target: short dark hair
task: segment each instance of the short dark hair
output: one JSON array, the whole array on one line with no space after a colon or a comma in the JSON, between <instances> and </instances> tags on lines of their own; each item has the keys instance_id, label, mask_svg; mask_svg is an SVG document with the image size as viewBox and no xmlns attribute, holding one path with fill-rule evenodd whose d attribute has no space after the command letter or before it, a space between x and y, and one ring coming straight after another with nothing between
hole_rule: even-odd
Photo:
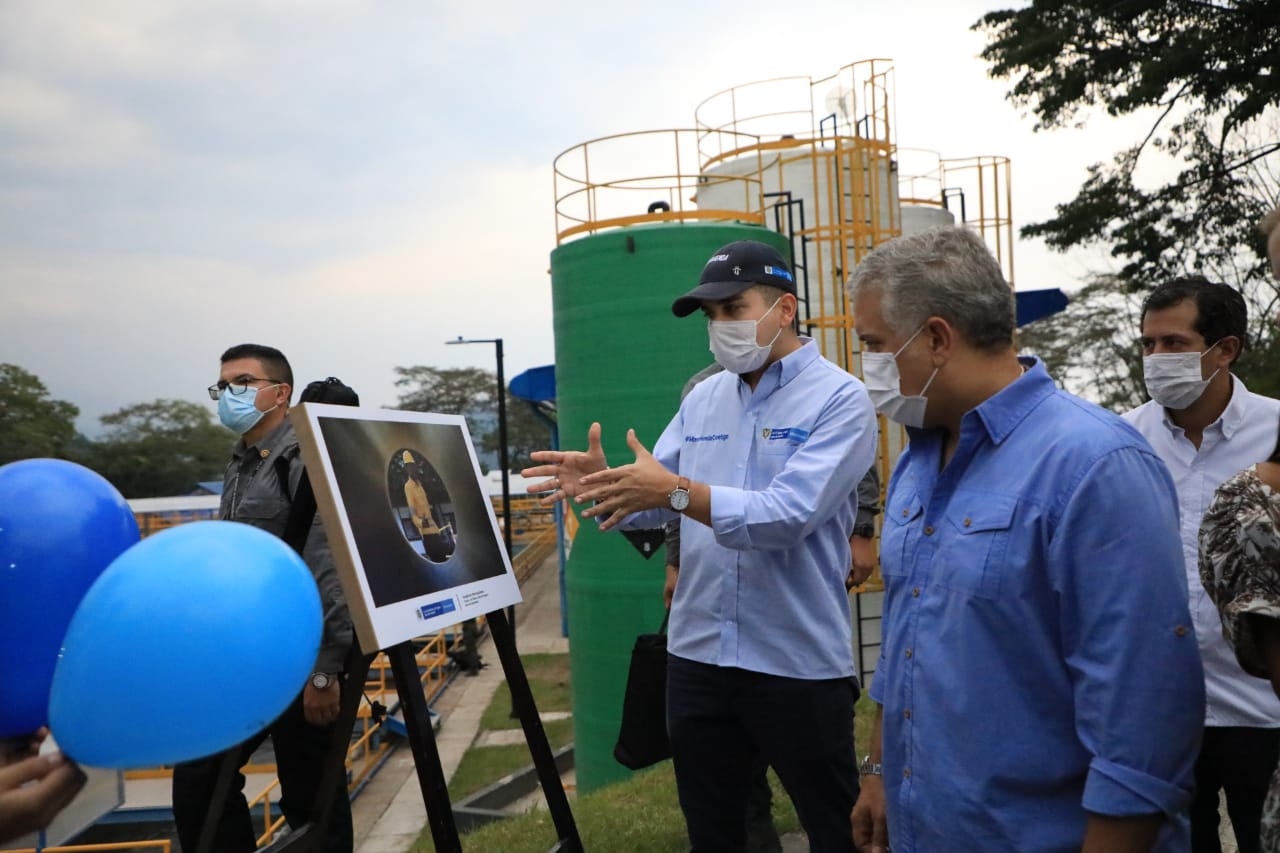
<instances>
[{"instance_id":1,"label":"short dark hair","mask_svg":"<svg viewBox=\"0 0 1280 853\"><path fill-rule=\"evenodd\" d=\"M1241 352L1248 347L1247 332L1247 306L1240 292L1226 284L1212 281L1201 275L1171 279L1157 286L1147 297L1142 306L1140 325L1149 311L1167 309L1188 300L1194 301L1197 311L1194 330L1202 336L1209 347L1225 337L1232 336L1239 338Z\"/></svg>"},{"instance_id":2,"label":"short dark hair","mask_svg":"<svg viewBox=\"0 0 1280 853\"><path fill-rule=\"evenodd\" d=\"M250 343L245 343L228 348L220 357L220 363L247 358L257 359L269 375L263 378L286 383L290 386L290 399L294 385L293 373L289 361L281 351L272 347Z\"/></svg>"},{"instance_id":3,"label":"short dark hair","mask_svg":"<svg viewBox=\"0 0 1280 853\"><path fill-rule=\"evenodd\" d=\"M766 304L771 304L775 303L783 296L791 292L770 284L756 283L751 285L747 290L754 290L760 293L762 298Z\"/></svg>"}]
</instances>

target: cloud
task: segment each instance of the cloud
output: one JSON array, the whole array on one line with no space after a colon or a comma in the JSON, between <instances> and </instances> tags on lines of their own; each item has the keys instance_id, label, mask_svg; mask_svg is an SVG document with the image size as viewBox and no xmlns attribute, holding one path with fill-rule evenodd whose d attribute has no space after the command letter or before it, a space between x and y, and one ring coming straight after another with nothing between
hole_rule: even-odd
<instances>
[{"instance_id":1,"label":"cloud","mask_svg":"<svg viewBox=\"0 0 1280 853\"><path fill-rule=\"evenodd\" d=\"M764 0L632 4L577 0L551 5L501 0L478 6L443 0L231 0L214 4L165 0L127 0L76 7L22 0L0 6L0 265L0 356L41 375L55 395L82 406L81 428L91 430L99 414L157 396L201 399L222 348L248 339L279 345L293 358L299 379L339 374L375 405L395 402L395 365L492 366L484 347L445 347L449 337L504 337L510 373L553 360L548 254L556 244L551 161L563 150L606 134L692 126L698 103L725 88L781 76L821 79L863 56L894 58L896 141L953 156L996 153L1013 157L1015 223L1044 217L1079 184L1085 165L1119 147L1107 129L1034 135L976 58L982 38L967 29L989 2L928 0L875 7L838 0L814 0L785 8ZM1086 262L1020 243L1016 252L1020 284L1062 285Z\"/></svg>"}]
</instances>

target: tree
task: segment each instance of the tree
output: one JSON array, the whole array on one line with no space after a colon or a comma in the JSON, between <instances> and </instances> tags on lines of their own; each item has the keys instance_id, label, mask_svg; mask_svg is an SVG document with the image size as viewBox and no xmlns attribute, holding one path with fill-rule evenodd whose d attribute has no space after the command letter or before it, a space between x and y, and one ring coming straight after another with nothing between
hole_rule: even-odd
<instances>
[{"instance_id":1,"label":"tree","mask_svg":"<svg viewBox=\"0 0 1280 853\"><path fill-rule=\"evenodd\" d=\"M464 415L478 452L491 454L496 464L499 442L497 423L497 385L495 372L477 368L438 368L423 366L395 367L397 375L396 386L407 389L400 396L395 407L402 410L423 411ZM549 434L546 426L534 416L526 403L512 398L508 390L506 401L509 463L514 471L529 465L528 455L532 450L543 449L549 445Z\"/></svg>"},{"instance_id":2,"label":"tree","mask_svg":"<svg viewBox=\"0 0 1280 853\"><path fill-rule=\"evenodd\" d=\"M476 437L482 435L481 424L475 415L496 409L496 376L494 372L476 368L439 368L424 366L394 367L397 376L395 386L407 389L398 398L395 409L462 415L467 418L469 430Z\"/></svg>"},{"instance_id":3,"label":"tree","mask_svg":"<svg viewBox=\"0 0 1280 853\"><path fill-rule=\"evenodd\" d=\"M64 457L76 436L74 420L79 414L79 408L66 401L51 399L46 387L37 376L14 364L0 363L0 465L24 458L51 457Z\"/></svg>"},{"instance_id":4,"label":"tree","mask_svg":"<svg viewBox=\"0 0 1280 853\"><path fill-rule=\"evenodd\" d=\"M128 498L180 495L190 493L198 482L219 479L228 459L234 437L218 424L205 406L182 400L158 399L129 406L99 418L106 430L102 438L93 444L87 463L109 480Z\"/></svg>"},{"instance_id":5,"label":"tree","mask_svg":"<svg viewBox=\"0 0 1280 853\"><path fill-rule=\"evenodd\" d=\"M1075 392L1113 410L1124 411L1141 404L1147 399L1142 377L1141 352L1135 344L1140 332L1138 325L1141 300L1138 295L1121 288L1105 277L1098 277L1075 294L1064 311L1029 324L1018 331L1021 348L1040 357L1050 375Z\"/></svg>"},{"instance_id":6,"label":"tree","mask_svg":"<svg viewBox=\"0 0 1280 853\"><path fill-rule=\"evenodd\" d=\"M551 440L548 425L537 417L526 401L512 397L508 388L506 405L508 434L508 453L511 470L518 471L532 464L530 452L549 448ZM497 455L499 447L499 435L496 426L482 437L481 442L484 450Z\"/></svg>"},{"instance_id":7,"label":"tree","mask_svg":"<svg viewBox=\"0 0 1280 853\"><path fill-rule=\"evenodd\" d=\"M1258 375L1274 374L1280 363L1262 361L1276 356L1274 314L1280 292L1265 270L1265 246L1254 225L1280 196L1280 78L1276 71L1276 44L1280 42L1280 3L1275 0L1034 0L1026 7L990 12L973 25L989 39L982 55L994 77L1011 80L1009 99L1036 115L1038 130L1083 123L1086 112L1100 107L1113 116L1144 112L1153 116L1145 137L1115 154L1110 164L1094 164L1076 197L1057 206L1053 218L1023 227L1023 237L1042 237L1051 248L1062 250L1090 244L1109 246L1117 268L1100 272L1089 298L1100 299L1106 289L1124 301L1171 277L1198 272L1241 289L1249 305L1255 350L1245 363ZM1058 324L1069 345L1091 346L1099 340L1076 336L1077 328ZM1163 171L1174 176L1165 182L1151 181L1149 175ZM1118 317L1120 326L1137 316Z\"/></svg>"}]
</instances>

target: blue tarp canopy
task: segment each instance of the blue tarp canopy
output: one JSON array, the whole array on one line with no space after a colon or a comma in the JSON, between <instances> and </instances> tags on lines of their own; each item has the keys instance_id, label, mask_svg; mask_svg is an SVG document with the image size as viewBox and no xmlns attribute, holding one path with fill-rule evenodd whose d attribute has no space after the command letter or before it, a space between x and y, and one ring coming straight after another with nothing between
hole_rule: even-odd
<instances>
[{"instance_id":1,"label":"blue tarp canopy","mask_svg":"<svg viewBox=\"0 0 1280 853\"><path fill-rule=\"evenodd\" d=\"M554 365L545 365L528 369L514 377L509 384L510 392L514 397L534 403L556 400Z\"/></svg>"},{"instance_id":2,"label":"blue tarp canopy","mask_svg":"<svg viewBox=\"0 0 1280 853\"><path fill-rule=\"evenodd\" d=\"M1016 292L1016 325L1020 327L1064 310L1069 301L1066 295L1062 290L1055 288Z\"/></svg>"}]
</instances>

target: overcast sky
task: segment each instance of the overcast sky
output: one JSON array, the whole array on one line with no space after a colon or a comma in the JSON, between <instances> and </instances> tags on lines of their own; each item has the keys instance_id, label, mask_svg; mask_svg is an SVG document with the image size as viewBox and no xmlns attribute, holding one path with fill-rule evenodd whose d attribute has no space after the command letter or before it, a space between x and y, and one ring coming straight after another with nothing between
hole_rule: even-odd
<instances>
[{"instance_id":1,"label":"overcast sky","mask_svg":"<svg viewBox=\"0 0 1280 853\"><path fill-rule=\"evenodd\" d=\"M245 340L274 344L289 354L300 382L338 373L372 405L393 404L395 365L494 366L491 347L444 347L454 336L505 338L508 376L553 360L549 261L555 241L551 164L558 152L612 133L693 126L693 110L702 99L728 87L788 74L822 78L859 59L889 56L895 64L897 143L957 157L994 153L1012 157L1015 225L1045 217L1079 185L1086 168L1136 136L1133 123L1093 119L1086 129L1036 133L977 58L983 39L968 28L983 13L1006 4L968 0L905 0L883 5L836 0L727 0L408 2L337 0L121 0L75 4L34 0L0 0L0 358L38 374L54 395L81 407L80 430L95 435L98 415L160 396L202 400L223 348ZM1019 240L1015 249L1018 288L1071 287L1100 258L1051 255L1038 245Z\"/></svg>"}]
</instances>

